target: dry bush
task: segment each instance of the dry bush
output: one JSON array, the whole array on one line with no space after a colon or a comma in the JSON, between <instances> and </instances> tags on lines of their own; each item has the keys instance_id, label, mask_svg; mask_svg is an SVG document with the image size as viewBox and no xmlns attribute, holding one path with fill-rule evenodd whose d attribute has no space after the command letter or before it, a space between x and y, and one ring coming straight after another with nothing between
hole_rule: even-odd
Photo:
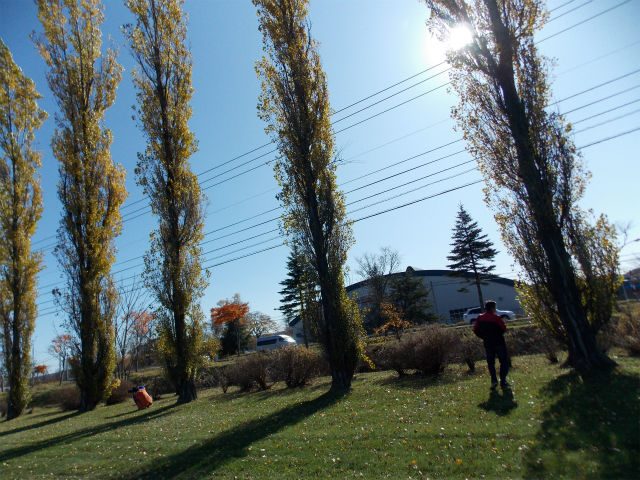
<instances>
[{"instance_id":1,"label":"dry bush","mask_svg":"<svg viewBox=\"0 0 640 480\"><path fill-rule=\"evenodd\" d=\"M223 393L227 392L228 388L231 384L231 379L229 373L229 367L218 367L213 370L214 383L222 389Z\"/></svg>"},{"instance_id":2,"label":"dry bush","mask_svg":"<svg viewBox=\"0 0 640 480\"><path fill-rule=\"evenodd\" d=\"M164 394L165 395L176 394L175 389L171 382L163 376L152 377L146 384L140 381L139 385L145 385L146 390L147 390L154 400L160 400Z\"/></svg>"},{"instance_id":3,"label":"dry bush","mask_svg":"<svg viewBox=\"0 0 640 480\"><path fill-rule=\"evenodd\" d=\"M413 356L414 350L414 335L406 335L401 341L390 341L378 346L374 349L371 349L370 356L371 359L378 369L383 370L395 370L399 377L406 375L408 371L414 368Z\"/></svg>"},{"instance_id":4,"label":"dry bush","mask_svg":"<svg viewBox=\"0 0 640 480\"><path fill-rule=\"evenodd\" d=\"M113 405L117 404L122 403L131 398L132 394L128 391L133 388L134 384L127 380L122 380L113 388L109 397L105 400L106 405Z\"/></svg>"},{"instance_id":5,"label":"dry bush","mask_svg":"<svg viewBox=\"0 0 640 480\"><path fill-rule=\"evenodd\" d=\"M558 357L559 353L562 349L562 344L544 329L534 326L528 326L507 330L505 337L510 354L519 356L523 355L544 354L551 363L558 363Z\"/></svg>"},{"instance_id":6,"label":"dry bush","mask_svg":"<svg viewBox=\"0 0 640 480\"><path fill-rule=\"evenodd\" d=\"M222 367L208 366L203 368L199 369L196 377L196 388L201 389L213 388L219 385L219 380L216 371Z\"/></svg>"},{"instance_id":7,"label":"dry bush","mask_svg":"<svg viewBox=\"0 0 640 480\"><path fill-rule=\"evenodd\" d=\"M438 375L443 372L446 366L457 350L457 345L459 341L455 332L439 325L430 325L414 333L404 335L400 341L390 341L369 347L367 353L378 369L383 370L394 370L402 377L412 371L417 371L425 375Z\"/></svg>"},{"instance_id":8,"label":"dry bush","mask_svg":"<svg viewBox=\"0 0 640 480\"><path fill-rule=\"evenodd\" d=\"M635 305L627 304L620 307L620 316L615 327L615 343L626 350L627 354L631 356L640 356L640 316L639 312L640 308Z\"/></svg>"},{"instance_id":9,"label":"dry bush","mask_svg":"<svg viewBox=\"0 0 640 480\"><path fill-rule=\"evenodd\" d=\"M446 367L454 353L458 343L459 339L455 332L451 330L438 325L431 325L426 327L414 335L415 340L415 344L413 348L414 354L414 368L425 375L434 376L440 375Z\"/></svg>"},{"instance_id":10,"label":"dry bush","mask_svg":"<svg viewBox=\"0 0 640 480\"><path fill-rule=\"evenodd\" d=\"M458 362L466 364L469 370L469 374L475 372L475 363L484 359L485 357L482 341L471 332L469 331L465 331L460 336L457 350L455 354Z\"/></svg>"},{"instance_id":11,"label":"dry bush","mask_svg":"<svg viewBox=\"0 0 640 480\"><path fill-rule=\"evenodd\" d=\"M272 357L272 372L274 381L284 381L288 388L300 387L309 384L310 380L318 376L328 369L325 359L318 352L304 348L294 346L290 346L272 352L269 356Z\"/></svg>"},{"instance_id":12,"label":"dry bush","mask_svg":"<svg viewBox=\"0 0 640 480\"><path fill-rule=\"evenodd\" d=\"M80 391L76 385L69 385L61 388L56 392L57 401L60 407L64 411L74 411L80 409Z\"/></svg>"},{"instance_id":13,"label":"dry bush","mask_svg":"<svg viewBox=\"0 0 640 480\"><path fill-rule=\"evenodd\" d=\"M235 363L227 367L225 372L228 379L228 385L233 385L239 387L240 391L247 392L253 389L255 385L255 383L252 377L244 366L243 362L240 360Z\"/></svg>"}]
</instances>

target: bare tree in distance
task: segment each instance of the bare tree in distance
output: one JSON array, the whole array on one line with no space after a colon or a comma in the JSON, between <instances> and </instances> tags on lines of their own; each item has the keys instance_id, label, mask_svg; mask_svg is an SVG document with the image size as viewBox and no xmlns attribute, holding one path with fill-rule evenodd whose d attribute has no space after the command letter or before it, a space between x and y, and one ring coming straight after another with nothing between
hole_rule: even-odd
<instances>
[{"instance_id":1,"label":"bare tree in distance","mask_svg":"<svg viewBox=\"0 0 640 480\"><path fill-rule=\"evenodd\" d=\"M378 253L366 253L361 257L357 259L358 268L356 272L366 284L367 288L367 295L362 299L369 307L366 317L368 330L373 330L385 322L385 318L382 314L382 307L383 303L387 303L391 294L392 277L390 275L397 272L400 266L401 257L398 251L388 246L381 248Z\"/></svg>"},{"instance_id":2,"label":"bare tree in distance","mask_svg":"<svg viewBox=\"0 0 640 480\"><path fill-rule=\"evenodd\" d=\"M48 353L58 361L58 370L60 375L59 380L60 386L67 376L68 366L68 361L73 352L73 340L71 334L60 334L53 339L48 349Z\"/></svg>"},{"instance_id":3,"label":"bare tree in distance","mask_svg":"<svg viewBox=\"0 0 640 480\"><path fill-rule=\"evenodd\" d=\"M135 327L135 323L138 312L146 310L148 302L146 290L140 285L138 279L135 277L131 285L123 286L119 287L119 299L117 307L117 312L114 323L114 328L117 357L117 373L119 378L123 379L128 377L131 363L127 361L127 356L134 343Z\"/></svg>"},{"instance_id":4,"label":"bare tree in distance","mask_svg":"<svg viewBox=\"0 0 640 480\"><path fill-rule=\"evenodd\" d=\"M267 333L274 332L278 326L276 322L268 315L258 311L248 313L246 316L247 326L250 333L257 339Z\"/></svg>"}]
</instances>

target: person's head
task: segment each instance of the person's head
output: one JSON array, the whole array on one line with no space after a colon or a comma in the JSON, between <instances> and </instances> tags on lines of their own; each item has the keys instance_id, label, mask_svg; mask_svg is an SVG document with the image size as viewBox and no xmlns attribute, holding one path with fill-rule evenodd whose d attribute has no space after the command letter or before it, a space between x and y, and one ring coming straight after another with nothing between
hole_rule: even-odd
<instances>
[{"instance_id":1,"label":"person's head","mask_svg":"<svg viewBox=\"0 0 640 480\"><path fill-rule=\"evenodd\" d=\"M496 302L492 300L490 300L485 303L485 311L493 313L495 313L497 306Z\"/></svg>"}]
</instances>

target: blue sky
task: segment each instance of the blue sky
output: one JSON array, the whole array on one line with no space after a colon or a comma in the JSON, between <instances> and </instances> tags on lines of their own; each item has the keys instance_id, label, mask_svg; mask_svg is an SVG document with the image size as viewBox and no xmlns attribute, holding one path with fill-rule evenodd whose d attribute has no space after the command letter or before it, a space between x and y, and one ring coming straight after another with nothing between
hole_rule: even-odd
<instances>
[{"instance_id":1,"label":"blue sky","mask_svg":"<svg viewBox=\"0 0 640 480\"><path fill-rule=\"evenodd\" d=\"M575 130L594 126L574 136L578 147L640 126L640 100L640 74L640 65L639 0L633 0L589 21L590 17L620 4L623 0L553 0L548 3L554 19L539 35L540 40L586 19L585 23L540 43L541 52L557 61L553 75L554 97L559 100L614 78L630 74L605 86L557 104L575 122L628 103L628 105L579 123ZM417 166L462 149L459 142L358 180L350 180L458 139L448 112L457 99L443 87L336 135L336 145L345 163L339 169L339 181L347 191L363 187L346 195L348 203L430 174L434 176L349 206L354 219L480 179L471 162L466 152L423 166ZM193 55L194 89L192 126L200 145L192 160L194 173L204 172L269 141L255 112L259 87L253 65L262 53L255 12L250 0L187 0L185 6L189 19L189 40ZM332 107L337 110L441 62L441 46L430 37L424 24L429 12L418 0L311 0L312 33L318 41L331 92ZM500 249L496 272L512 278L515 274L511 259L505 252L490 213L482 201L481 185L474 185L354 224L355 244L349 256L350 281L357 281L355 258L388 245L400 251L403 267L444 268L458 203L462 202ZM40 29L33 2L26 0L0 0L0 35L25 73L34 80L43 96L41 106L51 115L36 137L43 154L42 179L45 209L35 240L36 248L45 248L45 268L40 277L39 315L34 336L35 361L53 363L45 352L62 319L55 315L50 290L61 280L50 247L61 214L56 192L57 164L50 151L55 104L45 82L45 66L28 35ZM221 249L206 255L206 266L279 244L274 221L237 233L233 232L273 218L278 212L255 216L277 206L276 187L270 166L263 166L230 180L225 180L274 157L272 153L230 172L224 172L271 150L267 147L201 176L202 180L217 176L203 184L209 201L205 232L215 230L204 250ZM115 265L116 279L125 279L141 271L135 258L143 253L155 219L143 210L142 194L133 176L137 152L144 148L143 138L131 117L135 96L130 76L133 65L119 26L133 20L120 1L107 0L104 39L119 49L124 72L116 103L107 113L106 124L113 132L112 158L126 167L129 196L123 214L126 220L117 243L119 264ZM636 191L640 170L638 154L639 131L583 150L585 163L593 176L582 205L607 214L613 222L633 222L632 239L640 236ZM212 268L211 283L201 304L206 312L219 300L239 292L251 307L279 318L277 293L285 272L286 248L275 249ZM443 65L334 116L334 121L353 115L335 123L336 131L448 82L446 72L357 114L360 109L446 69ZM623 251L624 268L635 264L640 243L631 244ZM359 211L354 209L418 187L422 189ZM232 227L226 226L253 216L257 217ZM262 235L234 246L229 245L256 235Z\"/></svg>"}]
</instances>

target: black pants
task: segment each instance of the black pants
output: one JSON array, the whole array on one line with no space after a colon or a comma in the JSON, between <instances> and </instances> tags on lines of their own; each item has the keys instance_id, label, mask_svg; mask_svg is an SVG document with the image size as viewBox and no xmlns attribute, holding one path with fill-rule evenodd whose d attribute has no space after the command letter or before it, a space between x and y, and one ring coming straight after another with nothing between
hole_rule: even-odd
<instances>
[{"instance_id":1,"label":"black pants","mask_svg":"<svg viewBox=\"0 0 640 480\"><path fill-rule=\"evenodd\" d=\"M487 363L492 383L497 383L498 381L496 374L495 362L496 356L499 360L500 364L500 381L505 383L509 368L509 360L506 345L503 338L501 341L493 342L484 342Z\"/></svg>"}]
</instances>

